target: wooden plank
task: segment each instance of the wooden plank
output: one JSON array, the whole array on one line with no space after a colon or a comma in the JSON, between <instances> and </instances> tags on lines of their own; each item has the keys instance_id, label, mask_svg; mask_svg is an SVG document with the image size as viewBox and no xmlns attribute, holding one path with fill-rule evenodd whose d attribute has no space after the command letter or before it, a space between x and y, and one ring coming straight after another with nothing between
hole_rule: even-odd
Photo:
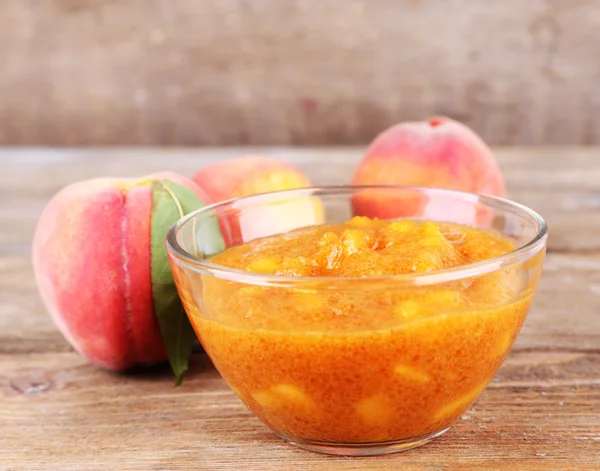
<instances>
[{"instance_id":1,"label":"wooden plank","mask_svg":"<svg viewBox=\"0 0 600 471\"><path fill-rule=\"evenodd\" d=\"M216 0L199 2L192 0L4 0L0 22L0 46L3 68L0 77L0 144L55 145L340 144L364 143L392 122L443 113L467 122L493 144L583 144L600 143L597 43L600 39L600 17L595 0L478 2L465 0L346 0L342 8L338 0L322 0L308 4L301 0Z\"/></svg>"}]
</instances>

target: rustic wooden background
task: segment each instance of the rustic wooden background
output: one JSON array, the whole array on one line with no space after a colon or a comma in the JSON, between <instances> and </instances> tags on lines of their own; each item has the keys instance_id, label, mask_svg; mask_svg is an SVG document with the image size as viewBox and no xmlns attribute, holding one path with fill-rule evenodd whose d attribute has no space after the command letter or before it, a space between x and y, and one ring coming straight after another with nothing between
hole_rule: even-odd
<instances>
[{"instance_id":1,"label":"rustic wooden background","mask_svg":"<svg viewBox=\"0 0 600 471\"><path fill-rule=\"evenodd\" d=\"M313 0L2 0L0 15L0 145L163 145L282 144L317 145L366 143L381 129L398 120L422 118L432 114L446 114L470 124L492 144L600 144L600 4L599 0Z\"/></svg>"}]
</instances>

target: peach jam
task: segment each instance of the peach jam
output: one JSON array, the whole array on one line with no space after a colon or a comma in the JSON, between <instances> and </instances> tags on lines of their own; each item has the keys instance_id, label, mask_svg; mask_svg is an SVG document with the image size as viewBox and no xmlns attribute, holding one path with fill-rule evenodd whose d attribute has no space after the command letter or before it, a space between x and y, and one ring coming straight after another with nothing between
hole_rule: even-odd
<instances>
[{"instance_id":1,"label":"peach jam","mask_svg":"<svg viewBox=\"0 0 600 471\"><path fill-rule=\"evenodd\" d=\"M231 247L211 259L212 263L256 273L314 278L314 283L287 287L253 285L204 276L179 288L195 331L217 368L245 404L266 424L283 436L329 443L370 443L423 437L444 429L468 409L494 375L514 341L529 308L536 283L523 279L518 270L500 269L484 275L436 284L373 283L374 277L390 281L394 275L417 275L455 268L500 256L516 249L512 242L494 233L450 223L405 220L391 221L356 217L344 223L313 226ZM352 278L351 284L343 284L344 278Z\"/></svg>"}]
</instances>

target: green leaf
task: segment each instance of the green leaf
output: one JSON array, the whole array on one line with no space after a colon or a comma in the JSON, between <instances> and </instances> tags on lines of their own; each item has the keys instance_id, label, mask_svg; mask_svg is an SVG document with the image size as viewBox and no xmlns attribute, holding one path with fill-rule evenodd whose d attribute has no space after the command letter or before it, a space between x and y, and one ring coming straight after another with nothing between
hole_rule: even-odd
<instances>
[{"instance_id":1,"label":"green leaf","mask_svg":"<svg viewBox=\"0 0 600 471\"><path fill-rule=\"evenodd\" d=\"M188 213L204 206L203 202L193 191L186 187L168 180L152 181L153 203L151 226L151 266L152 288L155 313L165 344L170 365L176 377L176 386L180 384L187 369L193 344L196 340L196 336L182 305L172 276L165 245L165 239L169 229L182 217Z\"/></svg>"}]
</instances>

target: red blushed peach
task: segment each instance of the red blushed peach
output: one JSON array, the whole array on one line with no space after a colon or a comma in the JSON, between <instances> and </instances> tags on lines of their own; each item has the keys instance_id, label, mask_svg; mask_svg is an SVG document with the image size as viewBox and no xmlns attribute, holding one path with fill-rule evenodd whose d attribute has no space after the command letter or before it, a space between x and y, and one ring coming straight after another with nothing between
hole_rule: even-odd
<instances>
[{"instance_id":1,"label":"red blushed peach","mask_svg":"<svg viewBox=\"0 0 600 471\"><path fill-rule=\"evenodd\" d=\"M179 210L191 210L201 206L206 197L192 181L173 173L161 173L138 179L97 179L76 183L64 188L53 197L41 215L33 240L33 266L40 294L54 322L73 347L93 363L107 369L121 371L139 365L151 365L167 360L168 347L158 315L169 316L166 306L159 314L157 304L169 289L170 272L160 273L162 265L158 265L164 257L164 268L168 270L166 251L160 240L179 216ZM161 278L160 292L155 289L157 278Z\"/></svg>"},{"instance_id":2,"label":"red blushed peach","mask_svg":"<svg viewBox=\"0 0 600 471\"><path fill-rule=\"evenodd\" d=\"M502 173L489 147L468 127L456 121L443 117L436 117L423 122L404 122L391 127L379 134L370 145L356 171L352 183L356 185L403 185L437 187L500 196L505 196L505 185ZM425 197L414 195L401 201L384 200L375 191L354 198L354 213L360 215L389 219L403 217L417 217L425 214L428 202ZM482 208L485 218L489 218L489 213Z\"/></svg>"},{"instance_id":3,"label":"red blushed peach","mask_svg":"<svg viewBox=\"0 0 600 471\"><path fill-rule=\"evenodd\" d=\"M210 165L199 170L193 177L194 182L204 191L214 203L228 199L281 190L311 186L311 182L304 172L293 165L277 159L257 156L247 156L239 158L227 160Z\"/></svg>"},{"instance_id":4,"label":"red blushed peach","mask_svg":"<svg viewBox=\"0 0 600 471\"><path fill-rule=\"evenodd\" d=\"M200 170L194 175L193 179L213 202L275 191L307 187L311 187L311 182L305 173L293 165L276 159L256 156L247 156L213 164ZM303 197L256 208L241 203L223 211L217 209L223 235L227 246L236 245L260 237L288 231L300 227L321 223L323 219L323 208L321 202L316 198ZM266 220L270 221L270 226L265 225ZM276 228L272 225L276 220Z\"/></svg>"}]
</instances>

